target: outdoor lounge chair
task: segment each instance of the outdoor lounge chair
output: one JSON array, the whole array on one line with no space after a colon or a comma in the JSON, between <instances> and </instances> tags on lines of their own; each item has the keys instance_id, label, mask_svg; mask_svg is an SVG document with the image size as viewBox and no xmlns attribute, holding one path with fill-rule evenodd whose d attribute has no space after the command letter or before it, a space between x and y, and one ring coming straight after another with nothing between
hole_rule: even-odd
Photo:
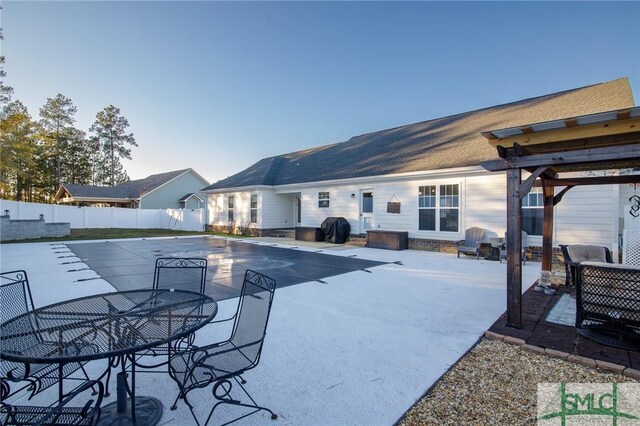
<instances>
[{"instance_id":1,"label":"outdoor lounge chair","mask_svg":"<svg viewBox=\"0 0 640 426\"><path fill-rule=\"evenodd\" d=\"M30 393L29 400L35 395L51 386L59 383L61 378L66 378L79 369L83 371L85 378L89 380L88 376L81 363L69 363L64 365L62 369L62 377L60 377L58 364L27 364L4 360L0 360L0 378L13 382L25 382L26 385L16 390L17 391L27 388ZM4 272L0 274L0 324L17 316L33 310L34 305L26 271L22 270ZM80 350L84 351L95 351L92 346L87 345ZM33 345L43 344L43 341L34 341ZM61 385L59 398L62 398L62 387ZM72 379L76 381L85 379Z\"/></svg>"},{"instance_id":2,"label":"outdoor lounge chair","mask_svg":"<svg viewBox=\"0 0 640 426\"><path fill-rule=\"evenodd\" d=\"M104 394L104 386L99 380L88 381L66 396L58 403L52 406L11 405L6 401L11 392L9 384L6 380L1 380L0 424L5 426L22 425L96 425L101 413L101 406ZM94 394L96 399L90 399L81 407L73 407L67 406L79 395L92 388L99 389Z\"/></svg>"},{"instance_id":3,"label":"outdoor lounge chair","mask_svg":"<svg viewBox=\"0 0 640 426\"><path fill-rule=\"evenodd\" d=\"M480 256L480 247L483 241L485 234L485 229L477 227L473 227L465 230L465 239L460 241L456 242L457 248L457 257L459 258L461 252L465 254L475 254L478 260Z\"/></svg>"},{"instance_id":4,"label":"outdoor lounge chair","mask_svg":"<svg viewBox=\"0 0 640 426\"><path fill-rule=\"evenodd\" d=\"M563 254L564 260L566 278L565 283L568 286L573 282L571 270L571 264L579 263L584 261L593 262L614 263L610 251L607 247L594 245L560 245Z\"/></svg>"},{"instance_id":5,"label":"outdoor lounge chair","mask_svg":"<svg viewBox=\"0 0 640 426\"><path fill-rule=\"evenodd\" d=\"M258 406L243 385L245 382L240 375L258 365L260 358L276 285L274 280L254 271L247 270L245 276L236 314L230 320L234 321L230 338L225 341L201 347L193 346L171 357L169 364L169 375L178 384L179 394L171 409L175 409L178 399L182 398L189 408L197 424L200 425L187 396L193 390L213 384L212 393L217 402L212 408L206 420L205 425L209 422L215 409L222 403L251 408L252 411L233 420L230 423L262 410L269 412L274 420L278 416L266 407ZM239 385L250 401L243 402L231 397L232 379Z\"/></svg>"},{"instance_id":6,"label":"outdoor lounge chair","mask_svg":"<svg viewBox=\"0 0 640 426\"><path fill-rule=\"evenodd\" d=\"M171 289L191 291L204 294L205 289L207 266L207 259L203 258L158 258L155 264L155 268L153 284L153 289ZM169 344L150 349L142 353L138 354L136 365L143 368L154 368L168 364L170 352ZM164 360L153 364L144 364L139 362L142 357L157 357L164 356ZM172 345L193 344L194 335L193 334L177 343Z\"/></svg>"},{"instance_id":7,"label":"outdoor lounge chair","mask_svg":"<svg viewBox=\"0 0 640 426\"><path fill-rule=\"evenodd\" d=\"M526 264L526 251L528 246L527 241L528 235L526 231L522 231L521 237L522 251L522 265ZM502 259L507 259L507 246L508 240L507 242L506 231L505 233L504 243L502 248L500 248L500 264L502 261Z\"/></svg>"}]
</instances>

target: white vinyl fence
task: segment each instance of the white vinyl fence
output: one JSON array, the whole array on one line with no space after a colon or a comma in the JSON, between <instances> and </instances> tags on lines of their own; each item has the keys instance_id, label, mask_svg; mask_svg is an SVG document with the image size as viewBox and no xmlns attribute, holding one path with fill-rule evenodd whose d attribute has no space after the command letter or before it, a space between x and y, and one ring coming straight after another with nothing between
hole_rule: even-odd
<instances>
[{"instance_id":1,"label":"white vinyl fence","mask_svg":"<svg viewBox=\"0 0 640 426\"><path fill-rule=\"evenodd\" d=\"M204 209L135 209L108 207L81 207L0 200L0 214L4 214L8 211L11 219L37 219L43 214L46 223L69 222L72 229L85 228L156 228L178 230L200 231L204 230L205 220L205 214Z\"/></svg>"}]
</instances>

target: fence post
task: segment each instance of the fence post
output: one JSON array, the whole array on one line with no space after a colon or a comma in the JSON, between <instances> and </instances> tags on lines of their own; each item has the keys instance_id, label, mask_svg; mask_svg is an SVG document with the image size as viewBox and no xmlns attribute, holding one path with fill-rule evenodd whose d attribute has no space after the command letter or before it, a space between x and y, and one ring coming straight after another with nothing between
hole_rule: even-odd
<instances>
[{"instance_id":1,"label":"fence post","mask_svg":"<svg viewBox=\"0 0 640 426\"><path fill-rule=\"evenodd\" d=\"M113 228L115 227L115 207L111 207L111 214L110 223L110 227Z\"/></svg>"},{"instance_id":2,"label":"fence post","mask_svg":"<svg viewBox=\"0 0 640 426\"><path fill-rule=\"evenodd\" d=\"M136 229L139 229L139 213L140 209L138 208L136 208L135 211L135 225Z\"/></svg>"},{"instance_id":3,"label":"fence post","mask_svg":"<svg viewBox=\"0 0 640 426\"><path fill-rule=\"evenodd\" d=\"M14 218L18 220L21 219L21 201L17 201L16 214L16 218Z\"/></svg>"},{"instance_id":4,"label":"fence post","mask_svg":"<svg viewBox=\"0 0 640 426\"><path fill-rule=\"evenodd\" d=\"M58 214L58 206L55 204L53 204L52 213L52 221L53 223L57 223L59 221L57 220Z\"/></svg>"}]
</instances>

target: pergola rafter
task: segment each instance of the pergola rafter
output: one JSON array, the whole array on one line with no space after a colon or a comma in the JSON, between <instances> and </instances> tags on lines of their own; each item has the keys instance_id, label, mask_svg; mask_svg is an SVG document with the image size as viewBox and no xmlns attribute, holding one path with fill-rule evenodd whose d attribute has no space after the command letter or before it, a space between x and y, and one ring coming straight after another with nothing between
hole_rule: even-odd
<instances>
[{"instance_id":1,"label":"pergola rafter","mask_svg":"<svg viewBox=\"0 0 640 426\"><path fill-rule=\"evenodd\" d=\"M481 163L486 170L497 172L506 172L507 178L507 295L507 325L519 328L522 324L522 283L521 258L522 200L533 187L543 187L544 216L542 242L542 270L551 270L552 257L553 207L559 203L566 192L575 186L609 184L640 183L640 174L621 174L617 172L600 176L577 177L573 176L563 177L562 174L579 172L618 171L626 169L640 169L640 107L626 109L521 126L513 128L481 132L497 150L499 158ZM522 170L531 173L527 180L522 180ZM564 187L559 192L555 193L556 187Z\"/></svg>"}]
</instances>

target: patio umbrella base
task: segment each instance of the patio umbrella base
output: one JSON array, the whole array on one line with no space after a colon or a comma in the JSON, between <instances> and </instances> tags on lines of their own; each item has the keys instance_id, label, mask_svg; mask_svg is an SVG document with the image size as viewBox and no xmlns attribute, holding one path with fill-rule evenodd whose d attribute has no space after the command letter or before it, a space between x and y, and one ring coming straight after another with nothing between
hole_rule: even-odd
<instances>
[{"instance_id":1,"label":"patio umbrella base","mask_svg":"<svg viewBox=\"0 0 640 426\"><path fill-rule=\"evenodd\" d=\"M157 424L162 417L163 407L162 403L158 399L151 397L135 397L136 426L153 426ZM130 401L128 401L128 406L126 411L122 412L118 412L117 407L117 402L111 403L102 408L102 413L98 425L103 426L117 426L134 425L133 421L131 417Z\"/></svg>"}]
</instances>

